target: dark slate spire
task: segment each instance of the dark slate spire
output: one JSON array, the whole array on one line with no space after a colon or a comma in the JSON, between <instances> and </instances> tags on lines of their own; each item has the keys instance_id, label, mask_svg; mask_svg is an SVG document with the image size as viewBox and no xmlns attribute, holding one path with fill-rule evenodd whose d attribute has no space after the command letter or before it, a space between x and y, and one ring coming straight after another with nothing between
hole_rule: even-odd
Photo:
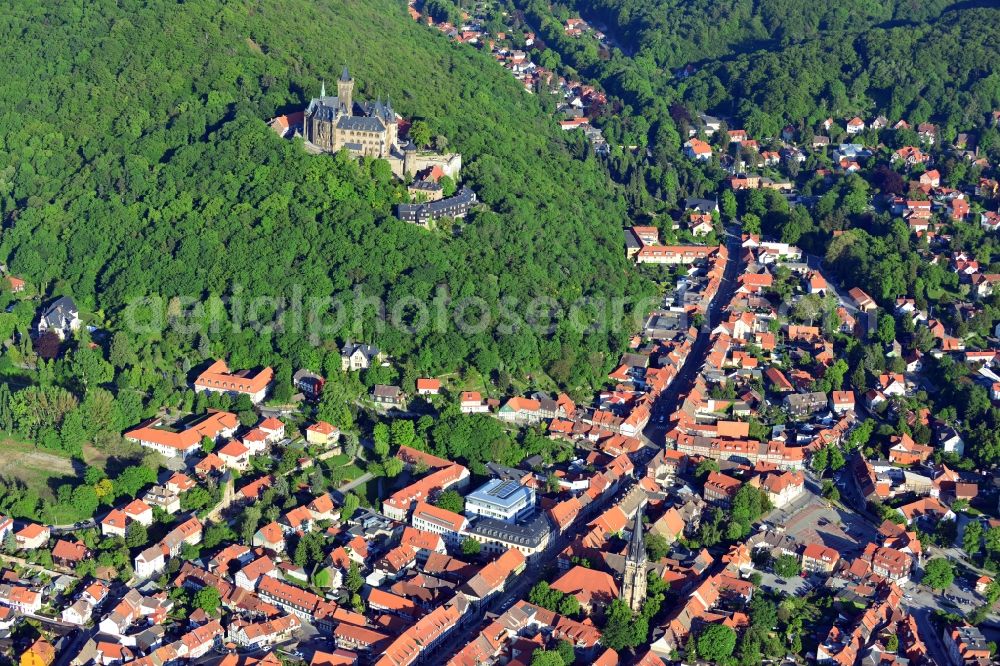
<instances>
[{"instance_id":1,"label":"dark slate spire","mask_svg":"<svg viewBox=\"0 0 1000 666\"><path fill-rule=\"evenodd\" d=\"M351 77L347 66L346 65L343 69L340 79L342 81L350 81Z\"/></svg>"},{"instance_id":2,"label":"dark slate spire","mask_svg":"<svg viewBox=\"0 0 1000 666\"><path fill-rule=\"evenodd\" d=\"M645 506L645 501L640 506L635 517L633 529L630 538L627 553L627 560L634 562L645 562L647 557L645 548L644 537L644 529L642 519Z\"/></svg>"}]
</instances>

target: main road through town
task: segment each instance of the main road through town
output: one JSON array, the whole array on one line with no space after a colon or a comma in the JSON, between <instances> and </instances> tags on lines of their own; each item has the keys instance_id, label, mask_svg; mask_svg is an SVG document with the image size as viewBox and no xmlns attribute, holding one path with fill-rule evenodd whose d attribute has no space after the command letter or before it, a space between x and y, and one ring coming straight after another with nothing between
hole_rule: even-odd
<instances>
[{"instance_id":1,"label":"main road through town","mask_svg":"<svg viewBox=\"0 0 1000 666\"><path fill-rule=\"evenodd\" d=\"M711 331L722 319L725 311L735 294L737 288L741 256L741 230L739 226L734 225L727 228L726 246L728 253L727 262L718 292L710 304L708 313L694 343L680 370L668 387L660 394L653 408L653 415L644 431L644 436L657 447L664 443L664 435L668 427L669 418L690 391L711 349Z\"/></svg>"}]
</instances>

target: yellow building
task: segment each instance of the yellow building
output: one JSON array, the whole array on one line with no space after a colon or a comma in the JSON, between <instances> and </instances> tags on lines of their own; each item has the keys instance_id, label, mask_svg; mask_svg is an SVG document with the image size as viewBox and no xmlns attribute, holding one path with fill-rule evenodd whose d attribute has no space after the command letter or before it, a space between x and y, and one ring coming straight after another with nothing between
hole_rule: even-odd
<instances>
[{"instance_id":1,"label":"yellow building","mask_svg":"<svg viewBox=\"0 0 1000 666\"><path fill-rule=\"evenodd\" d=\"M40 637L30 648L21 655L20 660L20 666L51 666L55 659L55 650L53 646Z\"/></svg>"}]
</instances>

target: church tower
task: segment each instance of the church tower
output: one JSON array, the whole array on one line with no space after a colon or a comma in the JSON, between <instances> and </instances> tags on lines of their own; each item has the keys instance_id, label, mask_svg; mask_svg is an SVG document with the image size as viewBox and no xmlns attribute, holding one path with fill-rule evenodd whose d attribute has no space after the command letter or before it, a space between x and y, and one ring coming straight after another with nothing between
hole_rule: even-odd
<instances>
[{"instance_id":1,"label":"church tower","mask_svg":"<svg viewBox=\"0 0 1000 666\"><path fill-rule=\"evenodd\" d=\"M353 115L353 91L354 81L349 72L347 67L345 66L338 81L338 93L339 101L345 109L348 116Z\"/></svg>"},{"instance_id":2,"label":"church tower","mask_svg":"<svg viewBox=\"0 0 1000 666\"><path fill-rule=\"evenodd\" d=\"M621 596L634 612L639 612L646 597L647 587L647 557L644 540L644 530L642 520L645 504L644 502L638 509L629 541L624 568L623 582Z\"/></svg>"}]
</instances>

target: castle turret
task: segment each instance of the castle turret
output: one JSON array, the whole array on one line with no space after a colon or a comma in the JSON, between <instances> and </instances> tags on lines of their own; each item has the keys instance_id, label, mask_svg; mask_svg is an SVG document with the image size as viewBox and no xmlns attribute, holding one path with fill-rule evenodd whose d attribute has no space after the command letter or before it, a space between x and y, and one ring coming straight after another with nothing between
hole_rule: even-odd
<instances>
[{"instance_id":1,"label":"castle turret","mask_svg":"<svg viewBox=\"0 0 1000 666\"><path fill-rule=\"evenodd\" d=\"M415 144L409 140L403 148L403 174L415 175L416 169L416 163L417 152Z\"/></svg>"},{"instance_id":2,"label":"castle turret","mask_svg":"<svg viewBox=\"0 0 1000 666\"><path fill-rule=\"evenodd\" d=\"M353 91L354 81L350 74L346 65L338 81L338 96L341 104L345 110L347 115L353 115Z\"/></svg>"}]
</instances>

